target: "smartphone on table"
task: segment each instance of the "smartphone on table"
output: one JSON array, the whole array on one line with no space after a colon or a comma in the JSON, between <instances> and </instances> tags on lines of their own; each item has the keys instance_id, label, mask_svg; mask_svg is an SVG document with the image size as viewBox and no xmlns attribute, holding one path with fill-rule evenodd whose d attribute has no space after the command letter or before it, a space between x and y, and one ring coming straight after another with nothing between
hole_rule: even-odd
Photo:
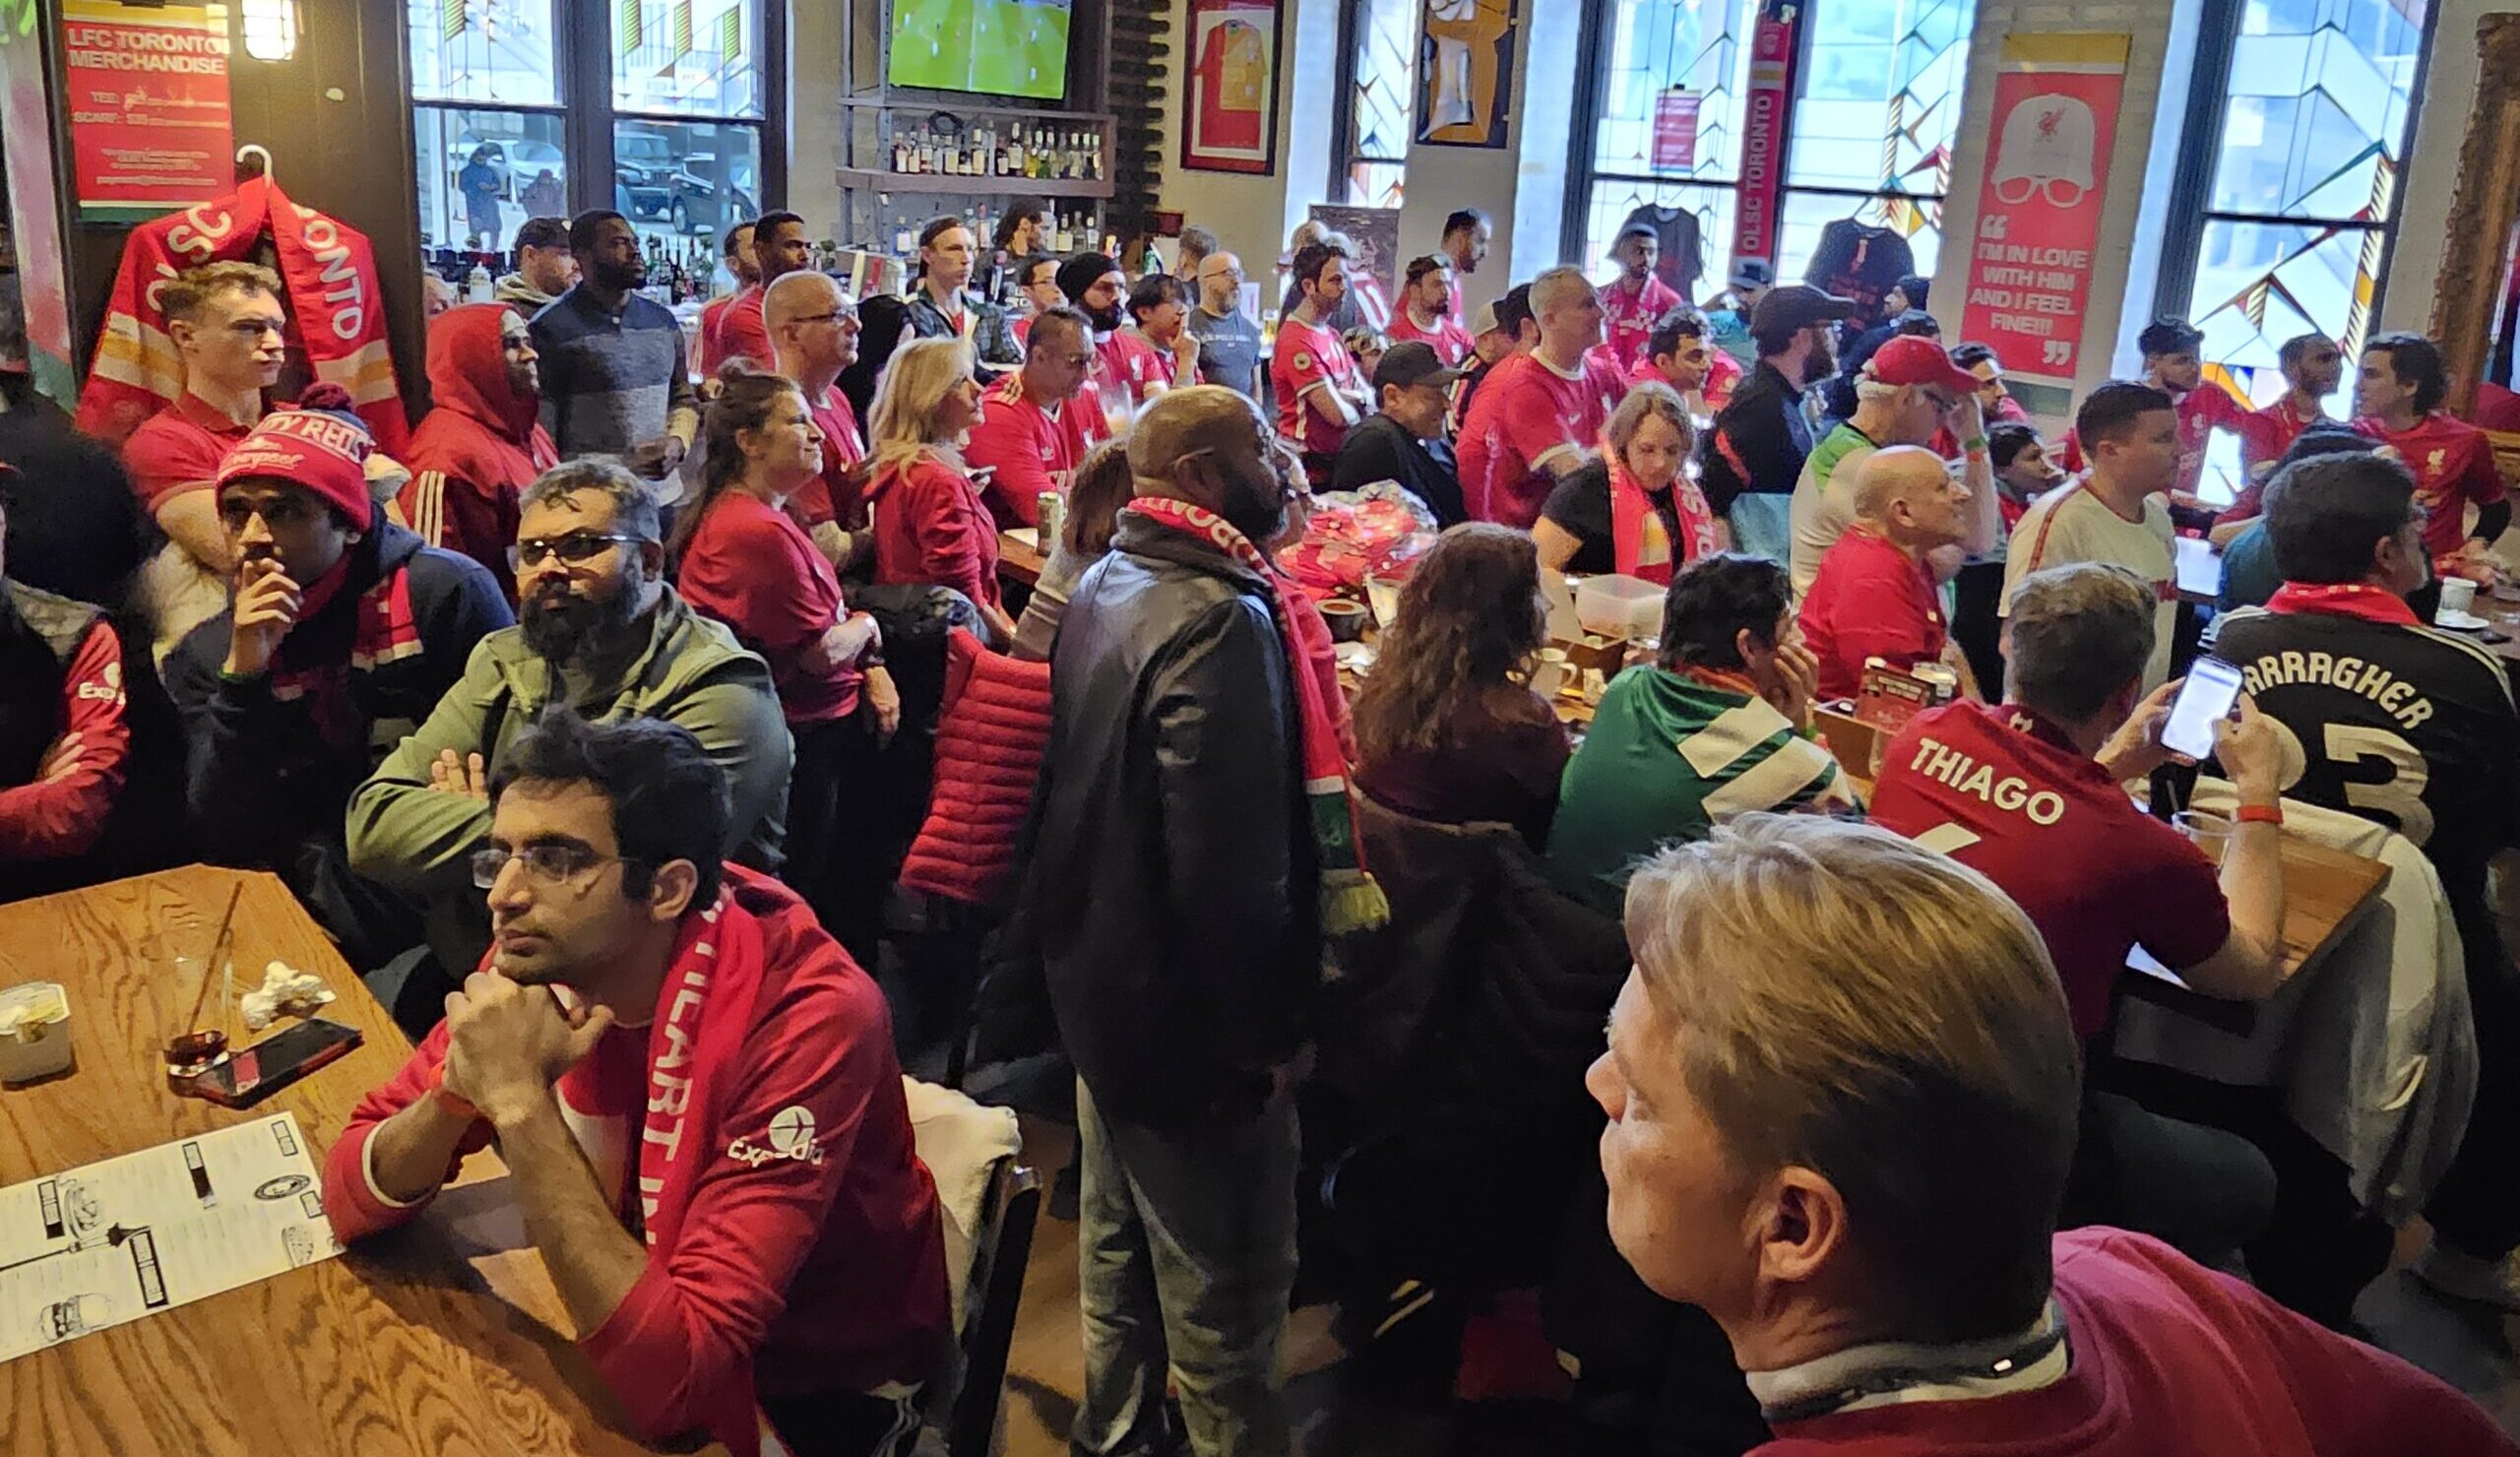
<instances>
[{"instance_id":1,"label":"smartphone on table","mask_svg":"<svg viewBox=\"0 0 2520 1457\"><path fill-rule=\"evenodd\" d=\"M2198 658L2187 672L2162 730L2162 743L2171 750L2194 760L2204 760L2215 752L2215 724L2232 716L2243 684L2240 668L2219 659L2208 657Z\"/></svg>"},{"instance_id":2,"label":"smartphone on table","mask_svg":"<svg viewBox=\"0 0 2520 1457\"><path fill-rule=\"evenodd\" d=\"M241 1049L193 1078L194 1095L225 1108L246 1108L360 1046L364 1036L356 1029L316 1017L296 1024Z\"/></svg>"}]
</instances>

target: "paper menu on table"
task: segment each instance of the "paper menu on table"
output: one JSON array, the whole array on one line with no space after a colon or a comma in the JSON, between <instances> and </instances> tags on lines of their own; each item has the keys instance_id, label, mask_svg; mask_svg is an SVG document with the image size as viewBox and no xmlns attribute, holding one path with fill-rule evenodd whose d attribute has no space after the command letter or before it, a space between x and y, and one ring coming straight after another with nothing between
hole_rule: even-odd
<instances>
[{"instance_id":1,"label":"paper menu on table","mask_svg":"<svg viewBox=\"0 0 2520 1457\"><path fill-rule=\"evenodd\" d=\"M0 1362L248 1284L340 1253L322 1208L317 1167L292 1115L284 1113L0 1188Z\"/></svg>"}]
</instances>

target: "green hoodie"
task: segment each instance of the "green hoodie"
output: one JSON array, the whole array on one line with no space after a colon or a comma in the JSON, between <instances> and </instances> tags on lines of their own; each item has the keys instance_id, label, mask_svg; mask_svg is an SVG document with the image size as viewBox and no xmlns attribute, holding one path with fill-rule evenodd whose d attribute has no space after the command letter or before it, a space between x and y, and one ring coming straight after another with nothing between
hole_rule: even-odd
<instances>
[{"instance_id":1,"label":"green hoodie","mask_svg":"<svg viewBox=\"0 0 2520 1457\"><path fill-rule=\"evenodd\" d=\"M486 846L492 817L485 802L434 790L429 769L443 750L482 754L491 773L550 695L550 666L524 642L522 627L509 627L480 639L460 680L350 798L346 821L347 853L356 873L422 901L429 911L430 940L450 976L469 973L487 939L487 922L471 878L470 855ZM598 686L575 705L595 723L653 717L690 729L728 778L731 802L727 855L773 874L779 869L793 747L765 660L741 647L726 627L692 611L669 585L654 612L651 640L616 682Z\"/></svg>"},{"instance_id":2,"label":"green hoodie","mask_svg":"<svg viewBox=\"0 0 2520 1457\"><path fill-rule=\"evenodd\" d=\"M1548 857L1551 874L1568 893L1616 915L1631 871L1664 843L1702 840L1713 823L1749 811L1853 808L1856 801L1834 758L1823 744L1796 733L1788 720L1767 702L1645 664L1621 671L1605 693L1586 737L1564 771L1559 807L1550 831Z\"/></svg>"}]
</instances>

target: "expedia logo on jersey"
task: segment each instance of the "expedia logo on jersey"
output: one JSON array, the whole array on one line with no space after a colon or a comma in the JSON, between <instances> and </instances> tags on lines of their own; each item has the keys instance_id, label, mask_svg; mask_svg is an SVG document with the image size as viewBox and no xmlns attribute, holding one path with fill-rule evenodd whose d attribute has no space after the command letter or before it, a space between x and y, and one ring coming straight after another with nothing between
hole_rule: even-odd
<instances>
[{"instance_id":1,"label":"expedia logo on jersey","mask_svg":"<svg viewBox=\"0 0 2520 1457\"><path fill-rule=\"evenodd\" d=\"M815 1138L816 1124L810 1110L792 1104L774 1114L760 1144L739 1135L728 1145L727 1156L756 1169L768 1162L786 1160L820 1166L825 1162L824 1150Z\"/></svg>"}]
</instances>

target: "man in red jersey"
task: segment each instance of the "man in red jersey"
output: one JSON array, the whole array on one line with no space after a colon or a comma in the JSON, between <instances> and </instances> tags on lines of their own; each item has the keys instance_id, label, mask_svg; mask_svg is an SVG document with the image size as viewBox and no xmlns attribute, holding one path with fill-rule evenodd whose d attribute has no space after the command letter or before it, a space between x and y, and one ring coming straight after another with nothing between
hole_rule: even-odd
<instances>
[{"instance_id":1,"label":"man in red jersey","mask_svg":"<svg viewBox=\"0 0 2520 1457\"><path fill-rule=\"evenodd\" d=\"M1279 435L1296 445L1313 479L1328 479L1348 432L1370 409L1365 380L1329 319L1346 295L1348 285L1346 256L1324 243L1311 243L1296 252L1291 270L1298 300L1279 327L1271 362L1272 382L1278 403Z\"/></svg>"},{"instance_id":2,"label":"man in red jersey","mask_svg":"<svg viewBox=\"0 0 2520 1457\"><path fill-rule=\"evenodd\" d=\"M1610 1119L1600 1140L1610 1239L1650 1290L1705 1310L1721 1328L1775 1439L1752 1450L1767 1457L1934 1453L1955 1457L2144 1457L2206 1450L2275 1457L2451 1452L2506 1457L2518 1450L2487 1414L2441 1380L2317 1324L2140 1235L2099 1228L2052 1235L2077 1136L2078 1052L2040 932L1984 876L1877 828L1808 817L1749 815L1699 843L1668 849L1635 873L1624 910L1634 964L1587 1085Z\"/></svg>"},{"instance_id":3,"label":"man in red jersey","mask_svg":"<svg viewBox=\"0 0 2520 1457\"><path fill-rule=\"evenodd\" d=\"M2288 389L2278 400L2243 416L2239 433L2243 479L2232 504L2217 514L2209 535L2216 546L2227 544L2262 514L2264 486L2287 450L2309 426L2326 420L2322 401L2337 388L2343 370L2340 348L2324 334L2310 333L2284 342L2277 358Z\"/></svg>"},{"instance_id":4,"label":"man in red jersey","mask_svg":"<svg viewBox=\"0 0 2520 1457\"><path fill-rule=\"evenodd\" d=\"M1461 280L1477 272L1483 262L1491 245L1493 229L1490 220L1478 208L1455 210L1447 216L1438 249L1450 263L1453 275L1445 311L1455 324L1466 326L1466 310L1460 286Z\"/></svg>"},{"instance_id":5,"label":"man in red jersey","mask_svg":"<svg viewBox=\"0 0 2520 1457\"><path fill-rule=\"evenodd\" d=\"M988 389L981 420L973 427L963 456L975 474L988 473L982 492L999 527L1039 526L1039 497L1044 492L1064 492L1084 456L1106 432L1102 412L1088 375L1094 358L1090 322L1079 311L1063 306L1045 310L1034 319L1023 366Z\"/></svg>"},{"instance_id":6,"label":"man in red jersey","mask_svg":"<svg viewBox=\"0 0 2520 1457\"><path fill-rule=\"evenodd\" d=\"M703 337L704 367L714 376L711 360L719 364L733 358L748 358L765 371L771 367L774 348L765 323L763 299L768 288L783 276L811 267L811 250L802 218L790 212L771 212L757 220L751 244L760 285L737 295L721 315L715 340Z\"/></svg>"},{"instance_id":7,"label":"man in red jersey","mask_svg":"<svg viewBox=\"0 0 2520 1457\"><path fill-rule=\"evenodd\" d=\"M400 1073L361 1102L325 1162L326 1210L337 1235L351 1242L410 1220L476 1151L497 1142L513 1197L589 1361L645 1442L702 1431L743 1457L760 1452L765 1427L796 1456L892 1457L909 1450L916 1395L950 1320L935 1188L916 1157L885 1003L872 982L779 881L720 861L727 812L724 776L686 729L653 719L591 727L563 710L540 720L492 776L490 844L472 857L472 879L488 893L493 948Z\"/></svg>"},{"instance_id":8,"label":"man in red jersey","mask_svg":"<svg viewBox=\"0 0 2520 1457\"><path fill-rule=\"evenodd\" d=\"M1172 275L1158 274L1141 278L1130 287L1126 306L1131 325L1117 332L1110 341L1113 370L1128 393L1128 405L1137 409L1184 379L1198 384L1199 340L1185 328L1190 299L1189 287Z\"/></svg>"},{"instance_id":9,"label":"man in red jersey","mask_svg":"<svg viewBox=\"0 0 2520 1457\"><path fill-rule=\"evenodd\" d=\"M1395 343L1414 341L1427 343L1445 368L1460 367L1473 351L1474 342L1465 325L1447 311L1453 294L1453 273L1450 265L1440 256L1430 255L1414 260L1408 266L1404 286L1387 335Z\"/></svg>"},{"instance_id":10,"label":"man in red jersey","mask_svg":"<svg viewBox=\"0 0 2520 1457\"><path fill-rule=\"evenodd\" d=\"M2247 410L2227 388L2203 381L2200 355L2203 334L2184 321L2165 319L2148 326L2138 335L2143 363L2140 379L2171 396L2176 416L2180 463L2171 490L2173 503L2191 507L2211 431L2220 429L2245 441ZM2068 473L2080 474L2087 466L2078 432L2068 431L2061 461Z\"/></svg>"},{"instance_id":11,"label":"man in red jersey","mask_svg":"<svg viewBox=\"0 0 2520 1457\"><path fill-rule=\"evenodd\" d=\"M1979 696L1966 659L1951 638L1929 553L1963 541L1971 528L1965 508L1973 492L1931 450L1895 444L1872 454L1857 467L1849 495L1854 522L1823 554L1797 614L1807 645L1818 661L1818 692L1828 699L1856 696L1867 662L1877 657L1903 672L1922 663L1941 663L1955 667L1967 697Z\"/></svg>"},{"instance_id":12,"label":"man in red jersey","mask_svg":"<svg viewBox=\"0 0 2520 1457\"><path fill-rule=\"evenodd\" d=\"M1576 469L1597 446L1609 413L1626 392L1626 381L1607 360L1591 351L1601 343L1604 313L1598 292L1576 268L1562 267L1543 272L1531 286L1531 305L1540 341L1530 352L1504 361L1480 386L1464 420L1458 446L1464 500L1472 518L1528 529L1537 518L1557 478Z\"/></svg>"},{"instance_id":13,"label":"man in red jersey","mask_svg":"<svg viewBox=\"0 0 2520 1457\"><path fill-rule=\"evenodd\" d=\"M2487 549L2510 525L2511 508L2488 439L2482 430L2441 411L2448 380L2439 349L2429 341L2414 334L2388 333L2373 337L2361 357L2355 393L2356 428L2383 442L2416 475L2417 499L2427 515L2422 536L2436 574L2464 576L2489 585L2495 575ZM2479 509L2473 529L2465 518L2470 503Z\"/></svg>"},{"instance_id":14,"label":"man in red jersey","mask_svg":"<svg viewBox=\"0 0 2520 1457\"><path fill-rule=\"evenodd\" d=\"M822 472L795 495L795 501L818 547L839 565L842 534L864 526L857 468L866 457L863 436L852 406L836 385L841 374L856 361L861 328L856 312L833 278L810 268L783 275L763 291L764 323L773 344L775 372L798 384L821 439Z\"/></svg>"},{"instance_id":15,"label":"man in red jersey","mask_svg":"<svg viewBox=\"0 0 2520 1457\"><path fill-rule=\"evenodd\" d=\"M1710 346L1708 320L1696 310L1683 306L1668 313L1655 327L1641 356L1627 374L1630 386L1651 381L1665 383L1680 395L1692 417L1708 419L1726 407L1742 376L1741 366L1726 353Z\"/></svg>"},{"instance_id":16,"label":"man in red jersey","mask_svg":"<svg viewBox=\"0 0 2520 1457\"><path fill-rule=\"evenodd\" d=\"M1622 375L1634 368L1643 357L1650 336L1666 315L1684 300L1654 274L1659 255L1659 239L1651 224L1633 221L1622 229L1611 247L1611 257L1621 268L1620 276L1601 290L1607 351Z\"/></svg>"},{"instance_id":17,"label":"man in red jersey","mask_svg":"<svg viewBox=\"0 0 2520 1457\"><path fill-rule=\"evenodd\" d=\"M735 222L724 235L722 246L724 262L737 282L736 291L711 299L702 310L700 330L699 368L703 378L713 377L724 361L718 350L718 336L725 313L739 299L758 292L761 277L751 249L756 224L750 220Z\"/></svg>"}]
</instances>

